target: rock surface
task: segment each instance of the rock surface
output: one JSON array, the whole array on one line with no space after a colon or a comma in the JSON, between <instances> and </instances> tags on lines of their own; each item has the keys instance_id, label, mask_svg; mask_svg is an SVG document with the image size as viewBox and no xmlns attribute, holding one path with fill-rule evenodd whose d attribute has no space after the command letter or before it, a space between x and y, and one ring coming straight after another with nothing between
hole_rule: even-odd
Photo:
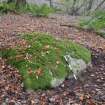
<instances>
[{"instance_id":1,"label":"rock surface","mask_svg":"<svg viewBox=\"0 0 105 105\"><path fill-rule=\"evenodd\" d=\"M70 69L71 71L72 69L72 72L76 75L78 75L81 71L86 69L87 65L84 60L80 59L78 59L74 58L69 55L65 55L65 58L68 63L68 65Z\"/></svg>"}]
</instances>

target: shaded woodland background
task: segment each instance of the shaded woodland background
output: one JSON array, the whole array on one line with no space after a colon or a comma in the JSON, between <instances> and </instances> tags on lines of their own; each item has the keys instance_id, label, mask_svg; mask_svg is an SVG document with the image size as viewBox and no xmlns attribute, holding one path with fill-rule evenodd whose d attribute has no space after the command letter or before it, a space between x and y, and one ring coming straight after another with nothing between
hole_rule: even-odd
<instances>
[{"instance_id":1,"label":"shaded woodland background","mask_svg":"<svg viewBox=\"0 0 105 105\"><path fill-rule=\"evenodd\" d=\"M21 2L25 2L38 4L42 5L40 4L47 4L51 6L52 7L54 7L60 10L64 10L61 12L66 13L70 15L87 15L92 12L99 10L101 10L105 9L105 0L8 0L8 2L14 1ZM5 0L0 0L1 2L3 1L7 1Z\"/></svg>"}]
</instances>

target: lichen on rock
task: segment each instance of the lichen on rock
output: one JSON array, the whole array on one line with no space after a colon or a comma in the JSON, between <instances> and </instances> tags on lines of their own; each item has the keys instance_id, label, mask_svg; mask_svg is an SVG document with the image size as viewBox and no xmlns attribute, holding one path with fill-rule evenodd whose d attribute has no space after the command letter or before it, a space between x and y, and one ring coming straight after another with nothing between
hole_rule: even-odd
<instances>
[{"instance_id":1,"label":"lichen on rock","mask_svg":"<svg viewBox=\"0 0 105 105\"><path fill-rule=\"evenodd\" d=\"M80 59L74 58L69 55L65 55L64 57L70 70L71 72L72 70L72 73L76 76L84 70L86 70L87 67L89 63L87 65L86 62L82 59ZM71 75L71 73L69 76L70 79Z\"/></svg>"}]
</instances>

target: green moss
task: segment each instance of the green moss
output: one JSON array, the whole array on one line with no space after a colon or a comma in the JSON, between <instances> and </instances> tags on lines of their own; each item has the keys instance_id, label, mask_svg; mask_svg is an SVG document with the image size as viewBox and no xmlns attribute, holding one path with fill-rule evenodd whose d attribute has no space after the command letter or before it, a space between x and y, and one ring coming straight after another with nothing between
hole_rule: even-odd
<instances>
[{"instance_id":1,"label":"green moss","mask_svg":"<svg viewBox=\"0 0 105 105\"><path fill-rule=\"evenodd\" d=\"M85 48L71 41L65 40L57 40L50 35L49 35L45 33L33 33L29 34L26 34L22 35L22 38L26 40L28 44L28 47L24 49L19 46L16 48L7 50L7 51L1 53L2 57L6 57L9 64L13 65L15 67L19 70L21 75L22 75L25 88L30 89L35 89L33 90L40 89L45 89L51 87L51 82L53 78L62 79L63 79L66 77L67 77L69 70L66 63L64 59L64 55L69 54L73 57L80 59L82 59L87 63L91 61L91 55L89 51Z\"/></svg>"},{"instance_id":2,"label":"green moss","mask_svg":"<svg viewBox=\"0 0 105 105\"><path fill-rule=\"evenodd\" d=\"M8 48L10 49L4 49L0 50L0 57L6 58L16 56L17 55L17 51L14 49Z\"/></svg>"}]
</instances>

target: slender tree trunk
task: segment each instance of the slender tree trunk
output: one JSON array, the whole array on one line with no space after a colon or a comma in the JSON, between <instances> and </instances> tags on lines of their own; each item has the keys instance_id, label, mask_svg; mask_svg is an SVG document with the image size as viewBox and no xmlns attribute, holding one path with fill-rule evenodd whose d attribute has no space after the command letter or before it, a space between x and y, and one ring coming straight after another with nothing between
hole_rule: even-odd
<instances>
[{"instance_id":1,"label":"slender tree trunk","mask_svg":"<svg viewBox=\"0 0 105 105\"><path fill-rule=\"evenodd\" d=\"M92 7L93 3L94 0L90 0L89 3L87 10L88 11L90 11Z\"/></svg>"},{"instance_id":2,"label":"slender tree trunk","mask_svg":"<svg viewBox=\"0 0 105 105\"><path fill-rule=\"evenodd\" d=\"M50 7L54 7L53 6L52 0L49 0Z\"/></svg>"},{"instance_id":3,"label":"slender tree trunk","mask_svg":"<svg viewBox=\"0 0 105 105\"><path fill-rule=\"evenodd\" d=\"M75 15L75 9L76 1L78 0L74 0L73 3L71 10L71 15Z\"/></svg>"},{"instance_id":4,"label":"slender tree trunk","mask_svg":"<svg viewBox=\"0 0 105 105\"><path fill-rule=\"evenodd\" d=\"M75 13L77 14L80 9L84 7L87 1L87 0L86 1L84 0L82 4L81 2L81 5L75 9ZM83 12L83 14L84 14L84 13Z\"/></svg>"},{"instance_id":5,"label":"slender tree trunk","mask_svg":"<svg viewBox=\"0 0 105 105\"><path fill-rule=\"evenodd\" d=\"M95 11L100 7L102 6L105 1L105 0L101 1L103 2L100 2L98 6L96 7Z\"/></svg>"}]
</instances>

